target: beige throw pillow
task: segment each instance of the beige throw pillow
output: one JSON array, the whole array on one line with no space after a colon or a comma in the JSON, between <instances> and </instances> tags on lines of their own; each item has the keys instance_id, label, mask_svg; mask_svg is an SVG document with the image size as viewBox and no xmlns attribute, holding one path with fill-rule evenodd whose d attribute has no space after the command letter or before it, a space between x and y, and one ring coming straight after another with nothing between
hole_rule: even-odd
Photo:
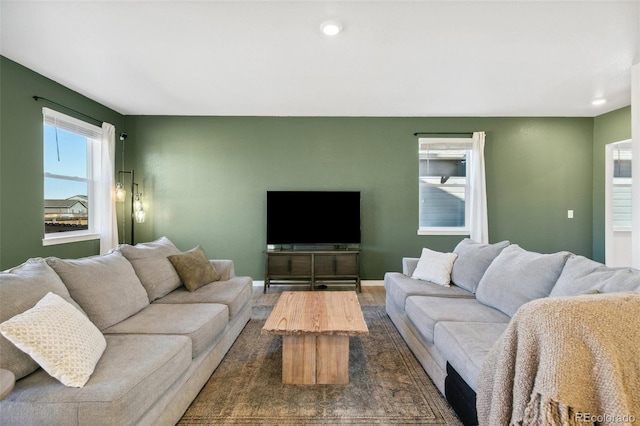
<instances>
[{"instance_id":1,"label":"beige throw pillow","mask_svg":"<svg viewBox=\"0 0 640 426\"><path fill-rule=\"evenodd\" d=\"M221 276L208 259L203 249L199 245L190 251L179 254L168 256L169 261L172 263L185 287L190 291L194 291L203 286L212 282L220 280Z\"/></svg>"},{"instance_id":2,"label":"beige throw pillow","mask_svg":"<svg viewBox=\"0 0 640 426\"><path fill-rule=\"evenodd\" d=\"M106 347L106 342L104 337L94 324L81 312L56 294L49 292L32 308L0 324L0 332L17 347L33 358L45 371L65 385L72 387L83 387L89 379Z\"/></svg>"}]
</instances>

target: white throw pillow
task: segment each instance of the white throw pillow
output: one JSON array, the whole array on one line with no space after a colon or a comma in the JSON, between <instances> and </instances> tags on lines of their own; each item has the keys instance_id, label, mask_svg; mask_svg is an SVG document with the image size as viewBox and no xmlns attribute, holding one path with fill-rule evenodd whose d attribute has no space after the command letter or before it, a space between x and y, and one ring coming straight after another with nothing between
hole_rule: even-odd
<instances>
[{"instance_id":1,"label":"white throw pillow","mask_svg":"<svg viewBox=\"0 0 640 426\"><path fill-rule=\"evenodd\" d=\"M451 280L451 274L454 263L458 255L455 253L445 253L434 251L423 247L422 253L416 268L413 273L412 278L431 282L446 287L450 286Z\"/></svg>"},{"instance_id":2,"label":"white throw pillow","mask_svg":"<svg viewBox=\"0 0 640 426\"><path fill-rule=\"evenodd\" d=\"M106 341L103 335L91 321L76 308L56 294L49 292L32 308L7 320L0 325L0 332L17 347L32 357L45 371L65 385L72 387L84 387L106 347Z\"/></svg>"}]
</instances>

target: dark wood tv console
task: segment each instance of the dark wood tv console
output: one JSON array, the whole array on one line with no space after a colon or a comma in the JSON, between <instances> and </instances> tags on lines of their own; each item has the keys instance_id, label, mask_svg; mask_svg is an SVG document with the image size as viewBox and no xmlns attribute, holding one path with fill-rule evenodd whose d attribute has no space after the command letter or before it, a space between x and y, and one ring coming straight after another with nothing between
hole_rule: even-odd
<instances>
[{"instance_id":1,"label":"dark wood tv console","mask_svg":"<svg viewBox=\"0 0 640 426\"><path fill-rule=\"evenodd\" d=\"M358 292L361 292L360 267L360 250L350 249L342 250L265 250L266 258L264 288L264 294L269 286L278 284L293 285L310 285L312 292L319 283L340 283L344 282L355 285Z\"/></svg>"}]
</instances>

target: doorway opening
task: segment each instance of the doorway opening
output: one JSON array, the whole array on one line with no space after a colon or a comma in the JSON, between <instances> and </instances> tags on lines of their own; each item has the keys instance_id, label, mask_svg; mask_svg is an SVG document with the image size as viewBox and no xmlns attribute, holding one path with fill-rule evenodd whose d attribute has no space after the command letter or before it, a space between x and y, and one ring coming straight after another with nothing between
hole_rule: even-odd
<instances>
[{"instance_id":1,"label":"doorway opening","mask_svg":"<svg viewBox=\"0 0 640 426\"><path fill-rule=\"evenodd\" d=\"M609 266L630 266L632 262L632 146L631 139L606 145L605 182L605 263Z\"/></svg>"}]
</instances>

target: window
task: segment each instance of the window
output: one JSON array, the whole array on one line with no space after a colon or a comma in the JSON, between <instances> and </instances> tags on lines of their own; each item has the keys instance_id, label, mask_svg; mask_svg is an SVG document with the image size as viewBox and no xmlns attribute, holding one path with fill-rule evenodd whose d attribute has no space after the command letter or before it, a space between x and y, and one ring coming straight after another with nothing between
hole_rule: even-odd
<instances>
[{"instance_id":1,"label":"window","mask_svg":"<svg viewBox=\"0 0 640 426\"><path fill-rule=\"evenodd\" d=\"M100 172L100 146L102 139L102 128L95 126L47 108L43 108L44 121L43 132L44 206L44 235L43 244L47 245L101 238L99 234L99 209L95 209L96 182Z\"/></svg>"},{"instance_id":2,"label":"window","mask_svg":"<svg viewBox=\"0 0 640 426\"><path fill-rule=\"evenodd\" d=\"M614 145L613 152L613 174L612 201L613 213L612 217L614 230L630 230L632 225L632 146L631 142L622 142Z\"/></svg>"},{"instance_id":3,"label":"window","mask_svg":"<svg viewBox=\"0 0 640 426\"><path fill-rule=\"evenodd\" d=\"M418 235L468 235L477 242L488 242L485 178L484 173L484 132L475 132L472 138L419 138L418 156L419 160L419 214Z\"/></svg>"},{"instance_id":4,"label":"window","mask_svg":"<svg viewBox=\"0 0 640 426\"><path fill-rule=\"evenodd\" d=\"M437 139L430 139L421 141L419 152L419 227L420 231L431 233L469 233L469 205L468 201L469 187L468 157L470 156L470 150L452 141Z\"/></svg>"}]
</instances>

